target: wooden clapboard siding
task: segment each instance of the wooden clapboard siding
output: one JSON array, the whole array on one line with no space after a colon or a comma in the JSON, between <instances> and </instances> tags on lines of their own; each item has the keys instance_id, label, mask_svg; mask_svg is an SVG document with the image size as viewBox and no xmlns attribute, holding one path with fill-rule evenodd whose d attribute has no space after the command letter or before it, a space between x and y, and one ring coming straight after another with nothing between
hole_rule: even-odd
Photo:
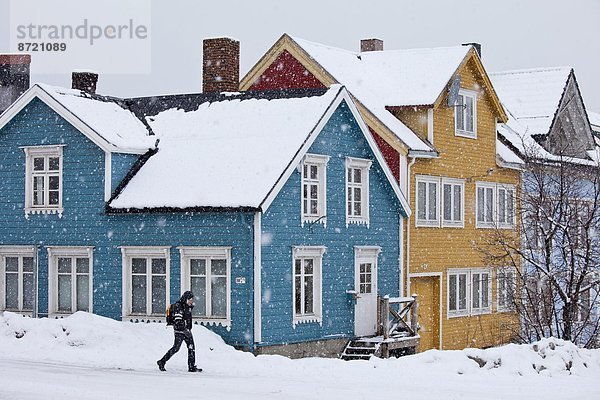
<instances>
[{"instance_id":1,"label":"wooden clapboard siding","mask_svg":"<svg viewBox=\"0 0 600 400\"><path fill-rule=\"evenodd\" d=\"M245 347L252 345L252 334L253 298L251 293L253 274L253 215L248 213L160 213L105 215L104 210L104 152L40 100L35 99L0 131L0 155L3 161L0 170L0 179L3 183L0 212L0 245L38 245L39 284L38 295L40 316L48 312L48 254L45 246L93 246L93 313L120 320L122 312L122 260L119 246L170 246L170 300L175 301L181 296L179 246L232 246L231 317L233 322L230 330L219 326L211 328L224 337L227 342ZM63 215L30 215L27 220L24 215L25 155L22 146L43 145L63 144ZM113 179L124 176L138 156L125 155L113 157ZM235 284L235 277L245 277L247 284Z\"/></svg>"},{"instance_id":2,"label":"wooden clapboard siding","mask_svg":"<svg viewBox=\"0 0 600 400\"><path fill-rule=\"evenodd\" d=\"M445 98L433 111L433 143L441 156L434 159L417 159L411 170L410 203L416 213L416 175L423 175L464 179L464 228L416 227L416 214L413 215L410 227L410 273L442 273L442 294L441 299L442 319L441 323L442 335L442 349L456 349L468 346L485 347L503 342L508 334L504 328L507 320L514 322L514 315L510 319L507 314L500 315L495 312L480 316L447 318L447 269L452 268L472 268L485 267L481 253L474 248L474 244L484 236L490 233L490 229L479 229L475 228L476 196L476 181L485 181L518 185L520 172L498 167L496 163L496 119L498 115L472 59L457 72L461 74L461 88L478 91L477 108L477 139L455 136L454 107L447 107ZM425 112L420 108L404 107L401 111L395 110L395 115L416 131L421 127ZM492 300L496 299L496 287L493 281ZM490 169L494 170L488 175Z\"/></svg>"},{"instance_id":3,"label":"wooden clapboard siding","mask_svg":"<svg viewBox=\"0 0 600 400\"><path fill-rule=\"evenodd\" d=\"M346 104L342 103L311 147L309 153L331 156L327 165L327 217L326 224L301 224L301 204L299 195L301 186L300 172L296 169L263 217L263 237L268 237L262 246L263 275L262 288L264 300L262 309L263 345L285 342L290 343L308 341L326 337L352 337L354 333L354 305L351 297L345 291L354 288L354 268L355 246L381 246L381 252L378 259L378 285L380 293L398 297L400 289L400 271L399 267L400 247L399 229L400 219L398 200L394 198L392 189ZM292 246L326 246L322 267L323 309L323 323L303 323L293 326L293 302L292 293L293 277ZM369 175L370 225L346 224L345 173L345 160L347 156L373 160Z\"/></svg>"}]
</instances>

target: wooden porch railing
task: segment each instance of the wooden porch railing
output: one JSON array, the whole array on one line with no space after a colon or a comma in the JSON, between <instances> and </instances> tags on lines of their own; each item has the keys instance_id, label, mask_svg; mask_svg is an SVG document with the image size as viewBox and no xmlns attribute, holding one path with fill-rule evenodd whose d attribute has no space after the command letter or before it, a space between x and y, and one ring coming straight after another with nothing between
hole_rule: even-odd
<instances>
[{"instance_id":1,"label":"wooden porch railing","mask_svg":"<svg viewBox=\"0 0 600 400\"><path fill-rule=\"evenodd\" d=\"M401 297L391 298L388 296L378 296L378 335L383 336L384 341L390 338L397 337L406 337L417 336L418 328L418 313L417 294L410 297ZM410 313L409 317L406 316Z\"/></svg>"}]
</instances>

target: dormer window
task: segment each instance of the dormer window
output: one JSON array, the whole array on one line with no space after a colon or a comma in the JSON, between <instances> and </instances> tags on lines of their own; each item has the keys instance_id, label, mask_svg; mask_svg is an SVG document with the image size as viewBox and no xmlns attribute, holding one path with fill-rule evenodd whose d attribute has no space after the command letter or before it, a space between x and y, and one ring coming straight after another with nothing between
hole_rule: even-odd
<instances>
[{"instance_id":1,"label":"dormer window","mask_svg":"<svg viewBox=\"0 0 600 400\"><path fill-rule=\"evenodd\" d=\"M472 138L476 137L476 125L477 120L476 111L476 104L477 96L475 92L466 90L460 90L457 99L455 106L455 132L456 136L460 136Z\"/></svg>"}]
</instances>

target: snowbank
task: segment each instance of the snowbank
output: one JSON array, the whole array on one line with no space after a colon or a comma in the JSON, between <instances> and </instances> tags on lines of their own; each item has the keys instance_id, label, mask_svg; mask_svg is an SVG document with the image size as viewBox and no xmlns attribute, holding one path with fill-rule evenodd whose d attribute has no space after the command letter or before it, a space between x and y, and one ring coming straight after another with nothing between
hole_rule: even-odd
<instances>
[{"instance_id":1,"label":"snowbank","mask_svg":"<svg viewBox=\"0 0 600 400\"><path fill-rule=\"evenodd\" d=\"M567 390L571 398L599 398L600 394L600 350L579 349L571 343L556 339L545 339L530 345L509 345L485 350L469 349L458 351L431 351L396 359L345 362L340 360L312 358L293 360L279 356L255 356L234 349L224 343L220 337L202 326L195 326L193 330L197 351L197 364L205 370L204 379L189 381L192 386L182 385L182 393L198 389L205 393L222 394L225 387L229 395L219 398L251 400L269 398L269 393L278 393L286 399L343 399L388 397L397 395L399 390L408 398L417 399L457 398L466 399L560 399ZM162 399L170 385L162 380L181 372L186 377L186 353L184 348L167 364L167 375L161 375L155 363L172 344L173 332L163 324L136 324L121 322L82 312L63 319L32 319L5 311L0 317L0 372L19 381L23 369L30 371L30 378L45 383L37 388L0 384L0 397L10 394L14 398L33 398L48 391L62 393L64 386L53 378L76 373L85 379L82 384L72 387L71 399L80 398L81 393L91 393L93 384L105 391L104 379L116 379L114 390L108 390L103 398L128 398L119 385L136 388L147 399ZM144 391L144 386L158 378L165 389ZM116 376L114 370L126 374Z\"/></svg>"}]
</instances>

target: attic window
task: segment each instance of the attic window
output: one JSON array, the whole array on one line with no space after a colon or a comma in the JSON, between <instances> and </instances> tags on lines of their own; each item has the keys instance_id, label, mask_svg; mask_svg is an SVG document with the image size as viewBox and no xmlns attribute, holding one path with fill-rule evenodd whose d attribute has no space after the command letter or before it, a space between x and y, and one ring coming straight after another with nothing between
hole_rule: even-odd
<instances>
[{"instance_id":1,"label":"attic window","mask_svg":"<svg viewBox=\"0 0 600 400\"><path fill-rule=\"evenodd\" d=\"M326 169L329 157L324 155L307 154L301 166L302 182L302 186L301 190L302 196L302 201L301 205L302 213L302 223L309 222L321 222L325 225L326 219Z\"/></svg>"},{"instance_id":2,"label":"attic window","mask_svg":"<svg viewBox=\"0 0 600 400\"><path fill-rule=\"evenodd\" d=\"M477 114L476 116L477 109L476 105L477 101L477 96L475 92L466 90L460 90L457 99L455 106L455 132L456 136L460 136L472 138L476 138Z\"/></svg>"},{"instance_id":3,"label":"attic window","mask_svg":"<svg viewBox=\"0 0 600 400\"><path fill-rule=\"evenodd\" d=\"M41 146L37 147L28 147L24 148L26 156L25 177L25 214L36 213L57 213L62 216L62 190L63 182L62 173L63 165L62 146Z\"/></svg>"}]
</instances>

